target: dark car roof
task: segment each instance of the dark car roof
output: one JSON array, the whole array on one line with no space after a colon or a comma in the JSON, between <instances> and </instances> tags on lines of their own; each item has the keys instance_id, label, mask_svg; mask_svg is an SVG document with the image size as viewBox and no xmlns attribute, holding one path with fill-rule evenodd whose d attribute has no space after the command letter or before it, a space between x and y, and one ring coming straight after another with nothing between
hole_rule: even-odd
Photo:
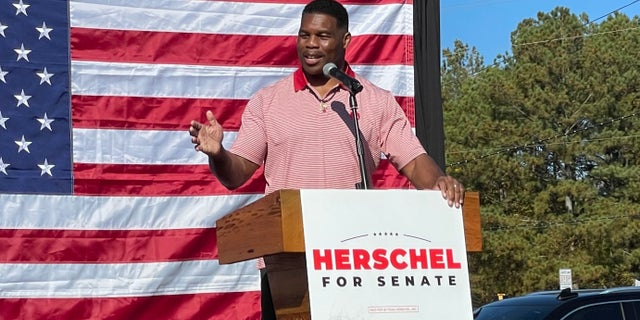
<instances>
[{"instance_id":1,"label":"dark car roof","mask_svg":"<svg viewBox=\"0 0 640 320\"><path fill-rule=\"evenodd\" d=\"M531 310L535 310L540 315L539 319L555 319L564 314L585 304L596 303L602 301L633 299L640 299L640 287L621 287L619 288L606 289L568 290L540 291L521 296L509 298L489 303L477 309L474 314L482 313L483 308L486 310L494 308L505 308L513 310L524 310L528 309L527 313L531 313Z\"/></svg>"}]
</instances>

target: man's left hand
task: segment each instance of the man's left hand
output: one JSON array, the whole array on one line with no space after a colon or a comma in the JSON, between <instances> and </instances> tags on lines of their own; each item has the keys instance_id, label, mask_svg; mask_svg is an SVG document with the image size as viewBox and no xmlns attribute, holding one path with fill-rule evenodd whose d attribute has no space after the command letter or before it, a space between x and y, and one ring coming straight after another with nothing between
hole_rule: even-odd
<instances>
[{"instance_id":1,"label":"man's left hand","mask_svg":"<svg viewBox=\"0 0 640 320\"><path fill-rule=\"evenodd\" d=\"M441 190L442 195L448 202L449 206L454 206L458 209L463 203L465 190L463 184L458 181L454 178L450 176L439 176L434 186L434 190Z\"/></svg>"}]
</instances>

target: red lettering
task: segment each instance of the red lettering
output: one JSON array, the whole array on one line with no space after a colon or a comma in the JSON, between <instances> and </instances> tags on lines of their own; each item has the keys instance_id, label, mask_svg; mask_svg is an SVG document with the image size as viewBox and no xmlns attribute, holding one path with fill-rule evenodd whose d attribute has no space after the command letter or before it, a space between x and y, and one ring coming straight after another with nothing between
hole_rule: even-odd
<instances>
[{"instance_id":1,"label":"red lettering","mask_svg":"<svg viewBox=\"0 0 640 320\"><path fill-rule=\"evenodd\" d=\"M444 258L444 254L443 249L431 249L429 253L430 257L431 267L431 269L444 269L445 267Z\"/></svg>"},{"instance_id":2,"label":"red lettering","mask_svg":"<svg viewBox=\"0 0 640 320\"><path fill-rule=\"evenodd\" d=\"M351 269L350 259L350 253L348 249L336 249L335 252L335 258L336 270L347 270Z\"/></svg>"},{"instance_id":3,"label":"red lettering","mask_svg":"<svg viewBox=\"0 0 640 320\"><path fill-rule=\"evenodd\" d=\"M404 270L409 268L414 270L425 269L462 269L462 264L455 259L454 250L451 248L422 248L412 249L396 248L389 251L383 248L378 248L371 251L366 249L313 249L313 263L315 270L384 270L390 268L398 270Z\"/></svg>"},{"instance_id":4,"label":"red lettering","mask_svg":"<svg viewBox=\"0 0 640 320\"><path fill-rule=\"evenodd\" d=\"M428 269L427 249L421 249L417 250L412 248L409 252L411 265L411 269Z\"/></svg>"},{"instance_id":5,"label":"red lettering","mask_svg":"<svg viewBox=\"0 0 640 320\"><path fill-rule=\"evenodd\" d=\"M370 270L371 268L369 264L370 258L369 252L367 250L361 249L354 249L353 252L353 259L354 269L357 270Z\"/></svg>"},{"instance_id":6,"label":"red lettering","mask_svg":"<svg viewBox=\"0 0 640 320\"><path fill-rule=\"evenodd\" d=\"M389 264L389 262L386 257L386 250L384 249L375 249L373 252L373 257L374 263L373 268L377 270L383 270L388 268Z\"/></svg>"},{"instance_id":7,"label":"red lettering","mask_svg":"<svg viewBox=\"0 0 640 320\"><path fill-rule=\"evenodd\" d=\"M321 253L321 250L317 249L313 249L313 255L314 269L317 270L323 270L322 265L326 266L325 267L324 270L333 270L332 250L328 249L324 249L324 254Z\"/></svg>"},{"instance_id":8,"label":"red lettering","mask_svg":"<svg viewBox=\"0 0 640 320\"><path fill-rule=\"evenodd\" d=\"M447 260L447 264L448 268L453 269L461 269L461 263L459 262L455 262L454 260L453 253L453 249L446 249Z\"/></svg>"},{"instance_id":9,"label":"red lettering","mask_svg":"<svg viewBox=\"0 0 640 320\"><path fill-rule=\"evenodd\" d=\"M402 270L407 268L408 264L402 258L408 253L403 249L395 249L391 252L390 256L390 260L391 264L394 268L398 270Z\"/></svg>"}]
</instances>

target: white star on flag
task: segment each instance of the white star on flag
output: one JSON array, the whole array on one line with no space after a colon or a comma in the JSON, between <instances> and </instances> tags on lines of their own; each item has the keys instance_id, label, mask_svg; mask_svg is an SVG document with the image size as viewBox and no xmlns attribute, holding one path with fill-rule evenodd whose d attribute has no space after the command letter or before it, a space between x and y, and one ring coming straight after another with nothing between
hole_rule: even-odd
<instances>
[{"instance_id":1,"label":"white star on flag","mask_svg":"<svg viewBox=\"0 0 640 320\"><path fill-rule=\"evenodd\" d=\"M21 13L22 13L26 16L28 16L26 10L31 5L25 4L24 5L23 0L20 0L19 3L14 3L13 6L17 9L16 14L17 15Z\"/></svg>"},{"instance_id":2,"label":"white star on flag","mask_svg":"<svg viewBox=\"0 0 640 320\"><path fill-rule=\"evenodd\" d=\"M4 163L2 157L0 157L0 172L5 173L3 174L8 175L6 168L10 166L10 164L8 163Z\"/></svg>"},{"instance_id":3,"label":"white star on flag","mask_svg":"<svg viewBox=\"0 0 640 320\"><path fill-rule=\"evenodd\" d=\"M30 107L28 101L32 96L26 95L25 96L24 89L22 89L21 94L18 95L14 95L14 96L18 101L16 108L23 104L28 107Z\"/></svg>"},{"instance_id":4,"label":"white star on flag","mask_svg":"<svg viewBox=\"0 0 640 320\"><path fill-rule=\"evenodd\" d=\"M40 131L41 129L41 131L45 128L50 129L48 130L52 131L51 124L54 120L55 119L50 119L48 118L46 113L45 113L43 118L40 118L36 119L37 121L41 123Z\"/></svg>"},{"instance_id":5,"label":"white star on flag","mask_svg":"<svg viewBox=\"0 0 640 320\"><path fill-rule=\"evenodd\" d=\"M8 129L6 127L6 123L10 118L3 117L2 113L1 112L0 110L0 127L1 125L4 129Z\"/></svg>"},{"instance_id":6,"label":"white star on flag","mask_svg":"<svg viewBox=\"0 0 640 320\"><path fill-rule=\"evenodd\" d=\"M33 50L26 49L24 48L24 44L21 44L21 47L18 49L14 49L14 50L18 55L16 61L18 61L22 58L29 62L28 55Z\"/></svg>"},{"instance_id":7,"label":"white star on flag","mask_svg":"<svg viewBox=\"0 0 640 320\"><path fill-rule=\"evenodd\" d=\"M45 174L46 173L51 176L52 176L51 169L56 166L52 164L49 164L47 158L45 158L44 163L45 164L38 164L38 166L41 170L41 176Z\"/></svg>"},{"instance_id":8,"label":"white star on flag","mask_svg":"<svg viewBox=\"0 0 640 320\"><path fill-rule=\"evenodd\" d=\"M1 67L0 68L0 81L5 82L3 83L7 83L5 77L9 72L7 71L3 71Z\"/></svg>"},{"instance_id":9,"label":"white star on flag","mask_svg":"<svg viewBox=\"0 0 640 320\"><path fill-rule=\"evenodd\" d=\"M20 141L13 141L19 146L18 151L18 153L24 150L25 151L28 153L30 153L28 146L31 144L32 144L32 142L26 141L24 135L22 135L22 137Z\"/></svg>"},{"instance_id":10,"label":"white star on flag","mask_svg":"<svg viewBox=\"0 0 640 320\"><path fill-rule=\"evenodd\" d=\"M45 82L51 85L51 83L50 78L55 74L51 73L48 73L46 66L42 72L37 72L36 74L41 78L40 83L41 84L43 84Z\"/></svg>"},{"instance_id":11,"label":"white star on flag","mask_svg":"<svg viewBox=\"0 0 640 320\"><path fill-rule=\"evenodd\" d=\"M39 33L40 32L38 40L44 37L45 37L50 40L51 40L50 35L49 37L49 32L53 30L52 28L47 28L46 24L44 21L42 24L42 27L36 27L36 29Z\"/></svg>"},{"instance_id":12,"label":"white star on flag","mask_svg":"<svg viewBox=\"0 0 640 320\"><path fill-rule=\"evenodd\" d=\"M4 32L8 27L7 25L3 25L0 21L0 35L1 35L6 38L6 36Z\"/></svg>"}]
</instances>

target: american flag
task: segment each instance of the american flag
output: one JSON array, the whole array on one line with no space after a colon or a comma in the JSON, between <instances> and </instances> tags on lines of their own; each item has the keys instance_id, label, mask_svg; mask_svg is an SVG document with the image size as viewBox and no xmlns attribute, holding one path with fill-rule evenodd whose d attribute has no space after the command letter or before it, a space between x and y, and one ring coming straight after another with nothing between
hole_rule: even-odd
<instances>
[{"instance_id":1,"label":"american flag","mask_svg":"<svg viewBox=\"0 0 640 320\"><path fill-rule=\"evenodd\" d=\"M224 1L126 0L1 0L0 5L0 319L260 319L259 275L254 260L225 266L217 262L215 220L263 196L264 181L259 172L241 189L229 192L209 173L206 157L194 151L187 131L190 119L204 120L205 110L213 110L226 131L224 144L229 148L240 125L240 116L246 102L258 89L294 71L299 66L294 45L304 1L248 0ZM413 121L413 9L411 0L343 0L350 14L350 30L354 36L346 56L355 71L392 92ZM408 186L384 160L373 178L377 188Z\"/></svg>"}]
</instances>

